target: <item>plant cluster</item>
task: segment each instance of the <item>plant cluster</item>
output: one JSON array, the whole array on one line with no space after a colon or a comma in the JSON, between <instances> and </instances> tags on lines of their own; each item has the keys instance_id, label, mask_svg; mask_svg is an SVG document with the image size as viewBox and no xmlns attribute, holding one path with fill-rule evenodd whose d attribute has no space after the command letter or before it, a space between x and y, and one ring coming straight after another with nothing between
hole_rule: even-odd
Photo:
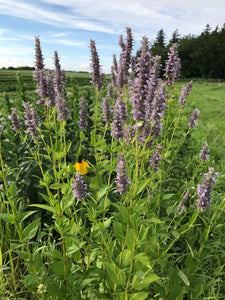
<instances>
[{"instance_id":1,"label":"plant cluster","mask_svg":"<svg viewBox=\"0 0 225 300\"><path fill-rule=\"evenodd\" d=\"M209 246L211 233L215 232L225 207L224 201L219 202L214 210L212 200L212 189L218 175L211 164L207 141L200 153L194 153L190 145L191 135L197 125L198 108L191 110L185 106L192 85L192 81L179 93L175 85L180 75L180 60L178 56L176 43L171 46L164 72L164 77L160 77L161 69L160 57L150 54L148 37L143 37L138 59L132 57L133 41L131 29L127 27L126 38L120 37L121 54L119 60L114 55L110 84L105 81L94 40L90 41L92 78L92 88L84 90L81 94L74 84L70 93L65 89L66 78L59 61L58 52L54 53L55 71L46 70L40 44L40 39L36 37L36 59L34 76L37 88L35 98L24 97L23 102L12 108L8 118L2 119L0 160L1 166L0 181L1 210L0 219L3 230L1 234L0 267L1 292L3 297L17 297L25 299L197 299L206 295L222 295L223 280L215 276L209 284L207 270L202 271L208 261L207 250ZM215 258L212 264L219 265Z\"/></svg>"}]
</instances>

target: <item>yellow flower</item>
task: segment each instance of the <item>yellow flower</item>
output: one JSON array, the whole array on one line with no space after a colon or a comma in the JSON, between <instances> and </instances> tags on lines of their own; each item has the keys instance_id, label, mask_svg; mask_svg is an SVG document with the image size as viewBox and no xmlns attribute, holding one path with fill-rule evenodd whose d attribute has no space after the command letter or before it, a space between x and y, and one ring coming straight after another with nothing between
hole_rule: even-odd
<instances>
[{"instance_id":1,"label":"yellow flower","mask_svg":"<svg viewBox=\"0 0 225 300\"><path fill-rule=\"evenodd\" d=\"M81 154L78 158L78 162L76 162L74 166L75 166L76 172L79 172L80 175L84 175L87 174L87 168L91 168L89 164L85 161L83 160Z\"/></svg>"}]
</instances>

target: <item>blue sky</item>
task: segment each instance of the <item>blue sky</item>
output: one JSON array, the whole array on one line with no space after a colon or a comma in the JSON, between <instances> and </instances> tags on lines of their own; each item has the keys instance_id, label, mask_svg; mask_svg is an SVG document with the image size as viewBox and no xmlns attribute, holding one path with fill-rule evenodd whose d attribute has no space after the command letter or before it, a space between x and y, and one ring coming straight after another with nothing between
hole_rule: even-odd
<instances>
[{"instance_id":1,"label":"blue sky","mask_svg":"<svg viewBox=\"0 0 225 300\"><path fill-rule=\"evenodd\" d=\"M91 38L95 40L103 71L110 72L113 54L119 57L120 49L118 43L120 34L125 35L126 27L131 27L135 41L134 55L140 46L141 38L145 35L153 42L159 29L163 29L168 39L177 28L181 36L188 34L200 34L208 22L213 30L217 24L220 28L225 22L225 0L191 0L187 1L179 0L57 0L0 0L0 67L34 65L34 58L35 36L39 36L46 67L52 68L54 51L58 51L62 68L66 70L89 71L90 59L89 43Z\"/></svg>"}]
</instances>

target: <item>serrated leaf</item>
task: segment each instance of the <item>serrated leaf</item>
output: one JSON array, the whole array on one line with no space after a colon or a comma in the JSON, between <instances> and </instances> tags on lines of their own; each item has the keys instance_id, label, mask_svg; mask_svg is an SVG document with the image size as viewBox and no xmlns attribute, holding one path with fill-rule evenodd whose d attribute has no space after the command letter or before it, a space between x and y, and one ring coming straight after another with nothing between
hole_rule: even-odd
<instances>
[{"instance_id":1,"label":"serrated leaf","mask_svg":"<svg viewBox=\"0 0 225 300\"><path fill-rule=\"evenodd\" d=\"M146 186L150 183L150 179L149 178L144 180L140 182L139 182L137 190L137 194L141 193Z\"/></svg>"}]
</instances>

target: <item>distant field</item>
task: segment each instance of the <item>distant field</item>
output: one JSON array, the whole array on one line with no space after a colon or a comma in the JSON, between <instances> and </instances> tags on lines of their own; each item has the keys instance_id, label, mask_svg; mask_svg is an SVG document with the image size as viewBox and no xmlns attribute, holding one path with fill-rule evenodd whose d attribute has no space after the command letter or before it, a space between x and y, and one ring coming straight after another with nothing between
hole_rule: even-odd
<instances>
[{"instance_id":1,"label":"distant field","mask_svg":"<svg viewBox=\"0 0 225 300\"><path fill-rule=\"evenodd\" d=\"M13 70L0 70L0 93L7 92L13 92L17 91L17 72L21 73L24 82L27 90L31 90L35 89L35 84L33 80L33 71L31 70L19 70L21 71ZM71 86L71 81L74 80L80 86L85 86L90 84L90 74L85 72L77 72L67 71L66 74L68 79L67 82L67 87Z\"/></svg>"}]
</instances>

